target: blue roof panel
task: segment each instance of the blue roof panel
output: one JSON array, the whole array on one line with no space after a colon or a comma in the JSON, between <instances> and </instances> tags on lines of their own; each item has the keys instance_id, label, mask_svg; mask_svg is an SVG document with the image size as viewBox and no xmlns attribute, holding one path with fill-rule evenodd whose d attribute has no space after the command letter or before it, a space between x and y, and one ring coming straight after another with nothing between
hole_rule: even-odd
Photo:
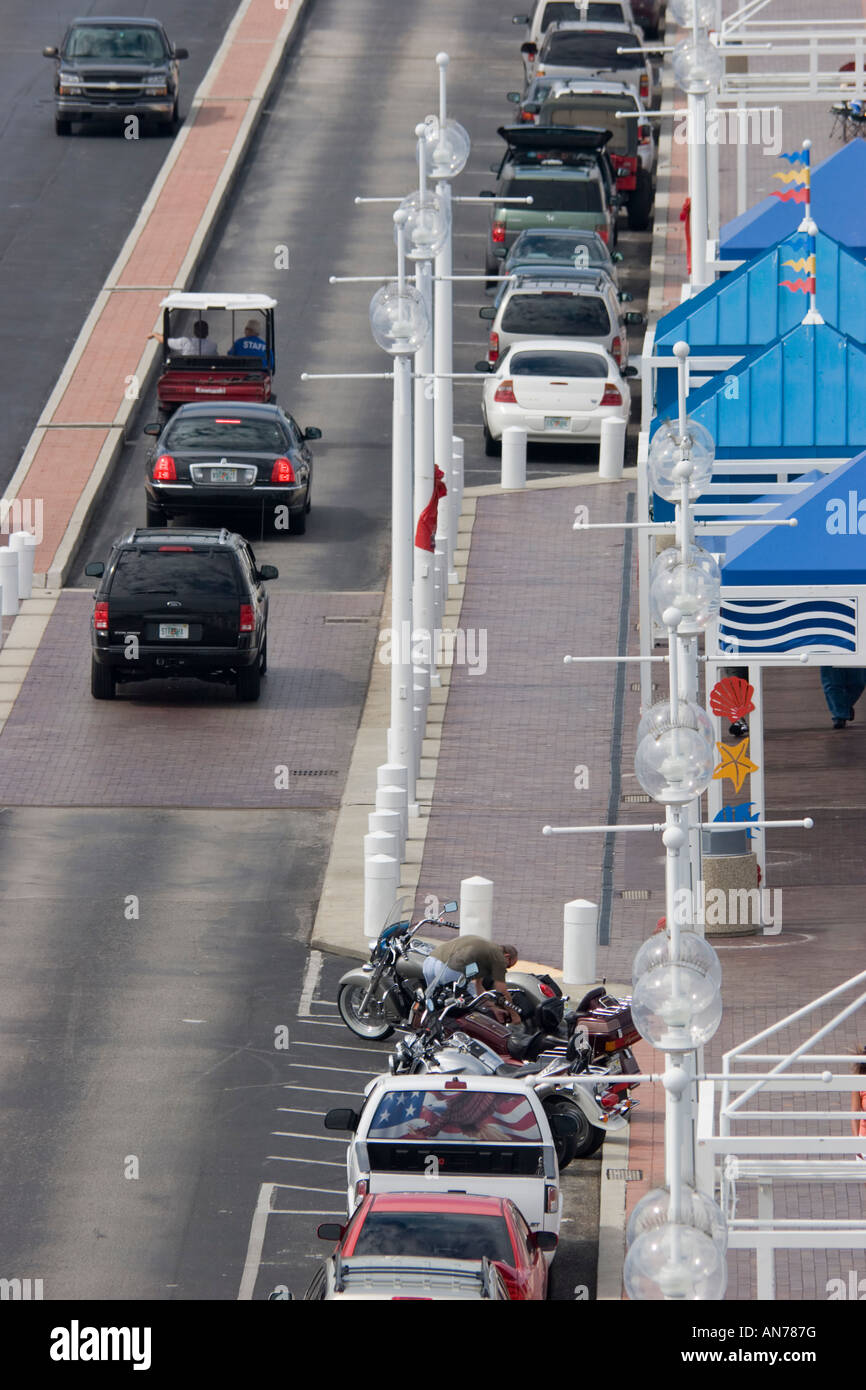
<instances>
[{"instance_id":1,"label":"blue roof panel","mask_svg":"<svg viewBox=\"0 0 866 1390\"><path fill-rule=\"evenodd\" d=\"M866 255L866 141L854 139L816 166L811 173L812 213L822 231L856 254ZM722 227L720 237L720 259L740 259L756 256L796 230L803 217L803 205L768 197Z\"/></svg>"}]
</instances>

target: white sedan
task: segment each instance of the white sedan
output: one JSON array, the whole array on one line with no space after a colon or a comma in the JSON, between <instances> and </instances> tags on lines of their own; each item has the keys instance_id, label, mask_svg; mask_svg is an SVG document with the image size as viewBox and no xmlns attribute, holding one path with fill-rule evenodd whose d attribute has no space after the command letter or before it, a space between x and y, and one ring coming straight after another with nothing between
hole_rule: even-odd
<instances>
[{"instance_id":1,"label":"white sedan","mask_svg":"<svg viewBox=\"0 0 866 1390\"><path fill-rule=\"evenodd\" d=\"M600 440L602 422L606 417L628 421L631 401L626 377L638 374L636 368L626 367L622 372L611 355L600 344L575 340L539 339L513 344L492 370L486 362L476 363L476 370L491 372L483 387L482 408L486 454L493 455L500 451L503 431L509 425L525 429L530 442L571 443Z\"/></svg>"}]
</instances>

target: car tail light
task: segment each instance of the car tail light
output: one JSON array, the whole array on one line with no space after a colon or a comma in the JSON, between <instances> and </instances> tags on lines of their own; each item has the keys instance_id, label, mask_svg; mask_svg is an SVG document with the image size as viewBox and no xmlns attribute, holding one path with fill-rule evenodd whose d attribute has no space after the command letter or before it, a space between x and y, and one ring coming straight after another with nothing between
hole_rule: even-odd
<instances>
[{"instance_id":1,"label":"car tail light","mask_svg":"<svg viewBox=\"0 0 866 1390\"><path fill-rule=\"evenodd\" d=\"M613 340L611 347L611 354L618 367L622 368L623 364L622 359L622 342L620 337L616 336Z\"/></svg>"},{"instance_id":2,"label":"car tail light","mask_svg":"<svg viewBox=\"0 0 866 1390\"><path fill-rule=\"evenodd\" d=\"M153 471L153 480L163 482L176 481L177 476L174 458L170 455L166 454L162 454L157 459Z\"/></svg>"},{"instance_id":3,"label":"car tail light","mask_svg":"<svg viewBox=\"0 0 866 1390\"><path fill-rule=\"evenodd\" d=\"M646 145L650 144L651 134L649 127L644 126L639 128L638 139L638 145Z\"/></svg>"},{"instance_id":4,"label":"car tail light","mask_svg":"<svg viewBox=\"0 0 866 1390\"><path fill-rule=\"evenodd\" d=\"M280 457L275 460L272 471L271 478L271 483L286 484L292 484L296 482L296 476L291 461L286 457Z\"/></svg>"},{"instance_id":5,"label":"car tail light","mask_svg":"<svg viewBox=\"0 0 866 1390\"><path fill-rule=\"evenodd\" d=\"M493 364L498 360L499 354L499 335L495 332L489 333L488 352L488 362Z\"/></svg>"},{"instance_id":6,"label":"car tail light","mask_svg":"<svg viewBox=\"0 0 866 1390\"><path fill-rule=\"evenodd\" d=\"M252 605L244 604L240 604L240 611L239 632L243 633L248 632L253 632L255 627L255 622L253 609Z\"/></svg>"},{"instance_id":7,"label":"car tail light","mask_svg":"<svg viewBox=\"0 0 866 1390\"><path fill-rule=\"evenodd\" d=\"M355 1185L355 1196L357 1200L364 1198L369 1193L369 1183L367 1179L359 1179Z\"/></svg>"},{"instance_id":8,"label":"car tail light","mask_svg":"<svg viewBox=\"0 0 866 1390\"><path fill-rule=\"evenodd\" d=\"M622 397L620 392L616 386L610 382L606 382L603 395L600 402L600 406L617 406L622 405Z\"/></svg>"},{"instance_id":9,"label":"car tail light","mask_svg":"<svg viewBox=\"0 0 866 1390\"><path fill-rule=\"evenodd\" d=\"M505 242L506 230L505 221L494 221L492 227L491 238L494 243L500 244Z\"/></svg>"},{"instance_id":10,"label":"car tail light","mask_svg":"<svg viewBox=\"0 0 866 1390\"><path fill-rule=\"evenodd\" d=\"M179 545L162 545L158 547L159 553L193 553L193 549L191 546Z\"/></svg>"},{"instance_id":11,"label":"car tail light","mask_svg":"<svg viewBox=\"0 0 866 1390\"><path fill-rule=\"evenodd\" d=\"M496 391L494 397L494 402L501 403L517 404L513 387L513 381L509 379L502 382Z\"/></svg>"},{"instance_id":12,"label":"car tail light","mask_svg":"<svg viewBox=\"0 0 866 1390\"><path fill-rule=\"evenodd\" d=\"M107 601L99 601L95 603L94 616L94 628L98 631L107 632L109 628L109 605Z\"/></svg>"},{"instance_id":13,"label":"car tail light","mask_svg":"<svg viewBox=\"0 0 866 1390\"><path fill-rule=\"evenodd\" d=\"M547 1214L553 1213L557 1210L558 1202L558 1191L555 1185L547 1184L545 1187L545 1210Z\"/></svg>"},{"instance_id":14,"label":"car tail light","mask_svg":"<svg viewBox=\"0 0 866 1390\"><path fill-rule=\"evenodd\" d=\"M639 95L642 101L649 99L649 81L648 76L645 72L640 78L639 89Z\"/></svg>"},{"instance_id":15,"label":"car tail light","mask_svg":"<svg viewBox=\"0 0 866 1390\"><path fill-rule=\"evenodd\" d=\"M532 113L524 111L521 111L519 119L523 123L537 123L537 117Z\"/></svg>"},{"instance_id":16,"label":"car tail light","mask_svg":"<svg viewBox=\"0 0 866 1390\"><path fill-rule=\"evenodd\" d=\"M596 231L603 242L607 245L609 241L609 230L606 224L597 225Z\"/></svg>"}]
</instances>

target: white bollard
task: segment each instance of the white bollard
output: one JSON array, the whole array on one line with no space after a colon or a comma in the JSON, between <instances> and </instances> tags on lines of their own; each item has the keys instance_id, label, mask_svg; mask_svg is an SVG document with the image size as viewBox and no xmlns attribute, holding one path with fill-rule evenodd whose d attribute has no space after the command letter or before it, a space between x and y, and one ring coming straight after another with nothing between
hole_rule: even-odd
<instances>
[{"instance_id":1,"label":"white bollard","mask_svg":"<svg viewBox=\"0 0 866 1390\"><path fill-rule=\"evenodd\" d=\"M459 898L460 906L460 935L470 934L481 936L491 941L493 933L493 882L481 876L474 876L461 881Z\"/></svg>"},{"instance_id":2,"label":"white bollard","mask_svg":"<svg viewBox=\"0 0 866 1390\"><path fill-rule=\"evenodd\" d=\"M383 855L394 858L398 857L399 845L398 844L399 826L396 831L376 830L365 835L363 840L365 860L376 855Z\"/></svg>"},{"instance_id":3,"label":"white bollard","mask_svg":"<svg viewBox=\"0 0 866 1390\"><path fill-rule=\"evenodd\" d=\"M400 764L388 762L377 767L377 787L402 787L408 790L408 769Z\"/></svg>"},{"instance_id":4,"label":"white bollard","mask_svg":"<svg viewBox=\"0 0 866 1390\"><path fill-rule=\"evenodd\" d=\"M400 814L401 822L398 859L402 860L403 853L408 834L408 801L406 787L377 787L375 799L375 809L385 811L395 811Z\"/></svg>"},{"instance_id":5,"label":"white bollard","mask_svg":"<svg viewBox=\"0 0 866 1390\"><path fill-rule=\"evenodd\" d=\"M501 487L505 490L518 490L526 487L527 431L514 425L503 429L502 447Z\"/></svg>"},{"instance_id":6,"label":"white bollard","mask_svg":"<svg viewBox=\"0 0 866 1390\"><path fill-rule=\"evenodd\" d=\"M612 481L622 479L623 473L627 421L614 418L604 418L602 422L599 455L599 477Z\"/></svg>"},{"instance_id":7,"label":"white bollard","mask_svg":"<svg viewBox=\"0 0 866 1390\"><path fill-rule=\"evenodd\" d=\"M564 925L563 948L563 992L581 995L597 983L597 945L598 905L592 902L578 899L565 903L563 918Z\"/></svg>"},{"instance_id":8,"label":"white bollard","mask_svg":"<svg viewBox=\"0 0 866 1390\"><path fill-rule=\"evenodd\" d=\"M0 548L0 584L2 584L2 600L0 600L0 612L4 616L16 615L18 611L18 554L6 545Z\"/></svg>"},{"instance_id":9,"label":"white bollard","mask_svg":"<svg viewBox=\"0 0 866 1390\"><path fill-rule=\"evenodd\" d=\"M385 831L399 839L402 826L402 819L398 811L379 811L373 811L368 814L368 833L373 833L377 831Z\"/></svg>"},{"instance_id":10,"label":"white bollard","mask_svg":"<svg viewBox=\"0 0 866 1390\"><path fill-rule=\"evenodd\" d=\"M18 589L19 599L29 599L32 593L35 553L38 544L37 537L26 531L18 531L11 534L9 538L9 548L17 554L18 570Z\"/></svg>"},{"instance_id":11,"label":"white bollard","mask_svg":"<svg viewBox=\"0 0 866 1390\"><path fill-rule=\"evenodd\" d=\"M364 860L364 932L369 943L375 942L391 911L399 888L400 866L397 859L384 855L375 855Z\"/></svg>"}]
</instances>

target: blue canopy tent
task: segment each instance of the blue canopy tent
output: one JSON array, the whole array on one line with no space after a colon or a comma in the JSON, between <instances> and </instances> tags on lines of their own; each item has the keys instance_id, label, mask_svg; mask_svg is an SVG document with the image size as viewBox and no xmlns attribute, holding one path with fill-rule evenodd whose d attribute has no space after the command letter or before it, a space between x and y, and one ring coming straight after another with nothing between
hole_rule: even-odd
<instances>
[{"instance_id":1,"label":"blue canopy tent","mask_svg":"<svg viewBox=\"0 0 866 1390\"><path fill-rule=\"evenodd\" d=\"M727 370L731 358L738 358L749 349L770 344L799 325L808 306L807 297L784 286L781 282L795 280L800 273L783 263L793 255L783 240L712 284L662 317L656 325L651 355L670 359L671 366L655 364L655 408L660 415L676 407L677 389L676 363L672 348L677 341L686 341L696 356L721 358L718 367L701 366L700 375ZM855 341L866 341L866 263L828 236L819 231L816 249L817 309L826 322Z\"/></svg>"},{"instance_id":2,"label":"blue canopy tent","mask_svg":"<svg viewBox=\"0 0 866 1390\"><path fill-rule=\"evenodd\" d=\"M866 256L866 142L856 139L842 147L814 168L811 174L812 209L816 221L824 233L860 257ZM769 196L721 228L719 259L724 260L741 260L757 256L796 230L803 217L803 204L788 202Z\"/></svg>"}]
</instances>

